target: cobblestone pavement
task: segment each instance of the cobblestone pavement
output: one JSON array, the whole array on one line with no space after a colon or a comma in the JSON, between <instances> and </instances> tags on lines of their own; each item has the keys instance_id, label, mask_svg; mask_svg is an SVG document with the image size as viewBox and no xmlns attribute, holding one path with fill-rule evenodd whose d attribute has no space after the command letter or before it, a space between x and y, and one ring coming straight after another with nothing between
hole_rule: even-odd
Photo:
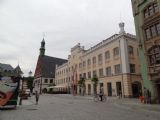
<instances>
[{"instance_id":1,"label":"cobblestone pavement","mask_svg":"<svg viewBox=\"0 0 160 120\"><path fill-rule=\"evenodd\" d=\"M23 105L22 106L18 106L16 110L6 110L0 111L0 120L136 120L160 120L160 111L151 110L145 109L143 109L144 105L139 105L138 103L136 104L135 100L119 100L115 98L108 98L106 102L105 103L101 102L93 102L92 97L88 97L78 96L74 97L70 95L42 95L41 97L40 95L40 100L38 105L35 105L34 96L30 99L26 101L23 101ZM154 107L152 108L158 108L156 107L158 106Z\"/></svg>"}]
</instances>

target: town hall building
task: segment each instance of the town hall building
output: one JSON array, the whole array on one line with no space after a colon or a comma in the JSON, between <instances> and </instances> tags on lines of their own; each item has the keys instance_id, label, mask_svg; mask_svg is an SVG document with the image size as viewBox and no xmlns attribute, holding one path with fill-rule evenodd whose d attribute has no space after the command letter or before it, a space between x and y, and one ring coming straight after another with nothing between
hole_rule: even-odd
<instances>
[{"instance_id":1,"label":"town hall building","mask_svg":"<svg viewBox=\"0 0 160 120\"><path fill-rule=\"evenodd\" d=\"M67 62L67 60L59 58L49 56L45 55L45 42L44 37L41 43L40 53L38 58L37 65L35 70L34 79L34 90L35 90L41 93L44 92L46 92L46 88L51 85L55 85L55 71L56 65L60 65Z\"/></svg>"}]
</instances>

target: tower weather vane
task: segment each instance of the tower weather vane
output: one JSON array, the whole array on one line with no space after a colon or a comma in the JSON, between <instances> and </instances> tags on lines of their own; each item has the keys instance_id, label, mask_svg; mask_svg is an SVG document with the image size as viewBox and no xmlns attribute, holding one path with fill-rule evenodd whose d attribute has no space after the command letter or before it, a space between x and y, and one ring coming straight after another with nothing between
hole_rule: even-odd
<instances>
[{"instance_id":1,"label":"tower weather vane","mask_svg":"<svg viewBox=\"0 0 160 120\"><path fill-rule=\"evenodd\" d=\"M43 31L43 39L45 37L45 33Z\"/></svg>"}]
</instances>

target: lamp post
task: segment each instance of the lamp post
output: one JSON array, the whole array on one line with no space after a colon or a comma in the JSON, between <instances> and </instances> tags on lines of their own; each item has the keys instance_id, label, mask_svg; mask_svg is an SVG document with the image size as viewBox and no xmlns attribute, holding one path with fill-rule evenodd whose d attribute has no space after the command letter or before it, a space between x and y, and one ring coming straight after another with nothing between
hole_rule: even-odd
<instances>
[{"instance_id":1,"label":"lamp post","mask_svg":"<svg viewBox=\"0 0 160 120\"><path fill-rule=\"evenodd\" d=\"M22 105L22 101L23 93L23 89L24 77L20 77L20 78L22 81L20 94L20 98L19 105Z\"/></svg>"}]
</instances>

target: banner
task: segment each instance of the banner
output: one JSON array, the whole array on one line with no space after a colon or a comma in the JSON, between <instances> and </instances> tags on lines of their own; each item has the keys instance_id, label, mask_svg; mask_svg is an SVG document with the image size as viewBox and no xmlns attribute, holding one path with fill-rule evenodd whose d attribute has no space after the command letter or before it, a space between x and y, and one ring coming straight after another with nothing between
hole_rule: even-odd
<instances>
[{"instance_id":1,"label":"banner","mask_svg":"<svg viewBox=\"0 0 160 120\"><path fill-rule=\"evenodd\" d=\"M14 77L1 77L0 80L0 109L7 108L16 108L18 97L19 88L19 84L20 78L16 77L18 78Z\"/></svg>"}]
</instances>

